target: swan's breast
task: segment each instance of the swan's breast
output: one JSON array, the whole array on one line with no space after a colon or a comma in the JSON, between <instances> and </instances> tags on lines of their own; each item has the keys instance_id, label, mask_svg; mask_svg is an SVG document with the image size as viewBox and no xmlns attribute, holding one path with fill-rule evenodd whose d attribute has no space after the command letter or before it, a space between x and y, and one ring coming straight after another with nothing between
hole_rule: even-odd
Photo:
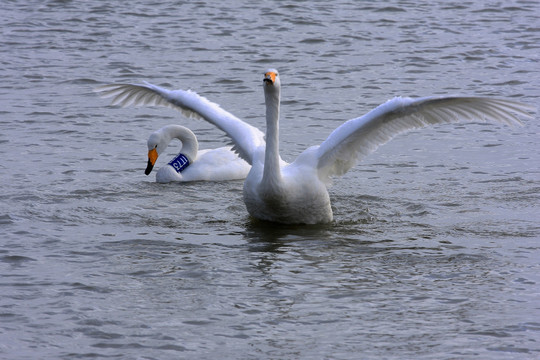
<instances>
[{"instance_id":1,"label":"swan's breast","mask_svg":"<svg viewBox=\"0 0 540 360\"><path fill-rule=\"evenodd\" d=\"M270 185L261 181L263 175L256 173L249 175L244 187L244 199L248 212L254 217L259 219L284 223L302 223L309 224L330 222L333 217L328 193L326 187L318 178L313 171L302 171L306 169L285 169L280 183Z\"/></svg>"},{"instance_id":2,"label":"swan's breast","mask_svg":"<svg viewBox=\"0 0 540 360\"><path fill-rule=\"evenodd\" d=\"M166 165L162 167L161 167L156 174L156 182L161 183L167 183L177 181L182 181L182 175L177 172L172 166Z\"/></svg>"}]
</instances>

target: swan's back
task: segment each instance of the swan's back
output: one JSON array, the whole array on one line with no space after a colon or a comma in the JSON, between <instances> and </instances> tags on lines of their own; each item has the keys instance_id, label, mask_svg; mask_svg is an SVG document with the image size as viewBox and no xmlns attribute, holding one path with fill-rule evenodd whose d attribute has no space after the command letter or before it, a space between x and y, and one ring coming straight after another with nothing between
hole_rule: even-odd
<instances>
[{"instance_id":1,"label":"swan's back","mask_svg":"<svg viewBox=\"0 0 540 360\"><path fill-rule=\"evenodd\" d=\"M189 167L185 170L183 175L187 182L190 179L196 180L217 181L223 181L230 180L245 179L251 167L244 160L240 158L232 151L231 147L223 147L215 149L208 149L200 150L194 163L195 166Z\"/></svg>"}]
</instances>

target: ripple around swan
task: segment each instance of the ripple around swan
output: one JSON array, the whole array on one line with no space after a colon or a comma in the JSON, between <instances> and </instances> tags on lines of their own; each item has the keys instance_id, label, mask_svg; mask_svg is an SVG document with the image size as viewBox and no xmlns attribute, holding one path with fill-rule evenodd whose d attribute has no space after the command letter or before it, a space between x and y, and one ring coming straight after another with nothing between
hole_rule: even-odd
<instances>
[{"instance_id":1,"label":"ripple around swan","mask_svg":"<svg viewBox=\"0 0 540 360\"><path fill-rule=\"evenodd\" d=\"M145 177L147 135L164 125L178 123L189 127L201 137L201 146L216 147L226 143L222 133L203 121L185 118L168 108L113 108L91 91L100 84L149 81L167 88L192 88L246 121L264 129L264 102L259 77L266 67L278 67L283 80L281 147L284 159L291 160L305 148L322 142L341 122L356 117L395 95L419 96L463 93L516 99L540 107L537 68L540 39L538 2L509 1L500 6L478 2L431 1L410 6L400 2L253 2L213 3L208 1L152 3L136 0L129 3L32 1L2 2L0 67L2 108L0 112L1 185L0 202L0 339L0 357L12 359L50 358L61 359L125 357L170 358L322 358L349 359L360 354L367 359L430 358L497 359L538 357L540 326L533 316L538 313L540 238L538 223L538 122L533 119L514 129L478 124L443 126L398 136L341 178L330 188L335 222L316 226L278 226L249 218L242 200L242 182L175 184L156 184L153 176Z\"/></svg>"}]
</instances>

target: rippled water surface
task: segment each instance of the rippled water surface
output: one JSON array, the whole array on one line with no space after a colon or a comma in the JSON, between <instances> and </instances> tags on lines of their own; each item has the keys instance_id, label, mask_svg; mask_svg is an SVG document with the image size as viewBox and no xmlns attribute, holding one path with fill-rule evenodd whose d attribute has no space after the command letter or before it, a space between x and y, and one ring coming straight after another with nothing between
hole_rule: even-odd
<instances>
[{"instance_id":1,"label":"rippled water surface","mask_svg":"<svg viewBox=\"0 0 540 360\"><path fill-rule=\"evenodd\" d=\"M540 358L540 146L538 115L516 128L483 124L446 125L409 133L392 140L335 183L331 190L335 221L325 226L279 226L250 221L241 198L242 181L215 183L157 184L143 173L146 163L146 139L151 132L169 123L183 123L196 133L203 148L225 144L224 135L210 125L165 108L114 108L91 91L103 83L148 81L171 88L191 88L250 123L264 128L264 104L261 86L262 72L269 67L279 68L282 79L281 147L284 159L291 160L306 147L321 142L335 127L396 95L465 94L510 98L540 107L540 4L536 1L419 2L390 0L381 4L369 1L300 2L268 1L193 2L9 1L1 2L0 73L0 233L0 359L76 359L80 358L173 359L534 359Z\"/></svg>"}]
</instances>

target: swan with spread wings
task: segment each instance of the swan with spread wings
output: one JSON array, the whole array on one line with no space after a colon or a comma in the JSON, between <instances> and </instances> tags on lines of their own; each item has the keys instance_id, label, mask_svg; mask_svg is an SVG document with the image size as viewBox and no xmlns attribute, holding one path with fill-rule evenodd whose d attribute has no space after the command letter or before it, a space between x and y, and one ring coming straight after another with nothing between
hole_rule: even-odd
<instances>
[{"instance_id":1,"label":"swan with spread wings","mask_svg":"<svg viewBox=\"0 0 540 360\"><path fill-rule=\"evenodd\" d=\"M291 164L282 160L279 153L279 124L281 80L277 70L271 69L264 73L263 82L266 110L266 134L224 110L218 105L191 91L177 90L172 91L147 83L142 85L124 84L105 85L97 90L103 97L113 97L112 104L124 106L135 105L162 105L181 110L185 115L201 118L215 125L231 138L234 151L250 165L251 169L244 182L243 197L249 214L255 218L274 222L294 224L311 224L332 222L333 217L328 189L331 177L345 174L352 166L400 133L436 124L464 121L484 121L507 124L521 124L519 117L530 117L529 112L535 110L530 106L514 101L485 97L426 97L414 99L398 97L390 100L362 116L345 122L336 129L320 145L307 148Z\"/></svg>"}]
</instances>

